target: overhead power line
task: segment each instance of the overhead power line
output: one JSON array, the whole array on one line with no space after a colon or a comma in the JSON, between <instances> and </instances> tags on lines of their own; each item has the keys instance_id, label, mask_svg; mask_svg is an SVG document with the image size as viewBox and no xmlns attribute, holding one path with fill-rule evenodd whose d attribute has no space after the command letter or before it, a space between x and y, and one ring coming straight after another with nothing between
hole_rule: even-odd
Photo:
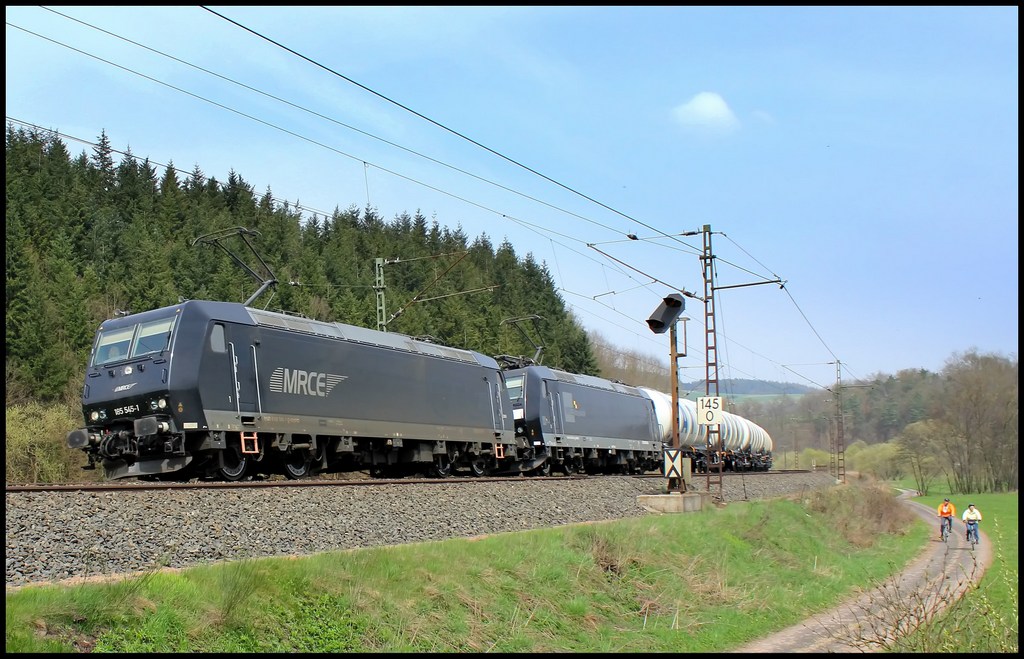
<instances>
[{"instance_id":1,"label":"overhead power line","mask_svg":"<svg viewBox=\"0 0 1024 659\"><path fill-rule=\"evenodd\" d=\"M455 198L497 215L514 223L518 224L524 228L547 238L554 244L556 243L578 255L599 265L604 265L602 262L585 253L575 249L570 246L546 236L541 232L547 232L583 244L583 240L569 235L556 232L537 224L526 221L462 198L451 194ZM73 136L8 116L6 120L26 126L49 132L61 137L95 147L99 145L94 142ZM331 216L324 211L296 203L283 201L274 197L270 198L279 203L289 203L295 208L322 214L326 217ZM191 177L190 173L172 166L163 164L157 161L149 160L153 164L167 168L186 177ZM634 277L623 269L615 266L619 273L631 280L636 281ZM127 156L131 154L111 148L112 152ZM645 287L650 284L642 283L640 285ZM407 179L418 183L413 179ZM429 188L427 184L422 184Z\"/></svg>"},{"instance_id":2,"label":"overhead power line","mask_svg":"<svg viewBox=\"0 0 1024 659\"><path fill-rule=\"evenodd\" d=\"M41 131L47 132L59 137L93 147L100 147L98 143L64 133L59 131L5 115L6 121ZM329 218L331 214L319 209L271 196L270 201L280 204L286 204L293 208L324 216ZM146 161L155 166L170 170L176 174L188 179L193 177L193 173L175 167L171 164L166 164L152 160L147 157ZM128 152L110 148L110 152L139 161L138 157ZM197 183L206 183L211 177L205 176Z\"/></svg>"},{"instance_id":3,"label":"overhead power line","mask_svg":"<svg viewBox=\"0 0 1024 659\"><path fill-rule=\"evenodd\" d=\"M85 26L182 64L202 72L320 118L434 163L534 202L564 213L613 232L619 232L616 229L591 219L483 177L363 130L275 95L156 49L47 7L41 8ZM364 168L371 163L364 162Z\"/></svg>"},{"instance_id":4,"label":"overhead power line","mask_svg":"<svg viewBox=\"0 0 1024 659\"><path fill-rule=\"evenodd\" d=\"M204 6L202 8L248 32L277 46L304 60L373 94L435 125L440 128L556 185L620 216L658 233L663 237L677 242L691 250L695 248L676 237L684 234L668 234L631 216L617 210L484 145L360 83L280 43ZM350 129L441 165L554 209L614 232L622 233L613 228L517 191L430 157L343 123L327 116L308 109L180 59L68 16L44 7L49 11L132 44L176 61L296 108ZM98 60L148 79L258 122L364 163L364 168L372 164L357 157L293 132L198 95L178 88L127 68L113 63L62 43L8 23L8 25L76 51ZM383 171L418 184L441 193L499 215L504 218L528 228L532 228L586 244L608 258L647 277L647 274L597 249L594 245L603 243L586 243L582 240L499 212L454 194L379 166L375 165ZM830 353L835 356L797 305L798 310L818 338ZM674 287L652 277L651 280L657 281L696 299L702 299L678 287ZM631 241L641 240L631 233L626 233L626 238ZM795 305L795 301L787 289L787 294ZM723 259L722 262L743 269ZM621 273L636 281L625 272L619 269ZM785 289L785 282L781 282L780 287ZM321 213L326 217L328 214L322 211L314 211ZM674 249L678 249L667 245L662 245Z\"/></svg>"},{"instance_id":5,"label":"overhead power line","mask_svg":"<svg viewBox=\"0 0 1024 659\"><path fill-rule=\"evenodd\" d=\"M179 88L142 73L109 61L50 38L35 33L15 25L7 23L11 26L116 67L212 104L263 124L317 145L352 159L363 163L364 169L371 164L355 155L349 154L294 132L199 95ZM357 131L362 132L348 125L284 100L272 95L180 59L151 48L61 13L49 10L56 14L137 46L143 48L184 64L287 104ZM497 214L526 228L531 228L583 243L581 239L505 214L454 194L379 166L373 165L383 171L418 184L487 211ZM616 230L569 211L564 210L547 203L526 195L521 195L525 197L612 231ZM433 161L445 164L413 151L406 150ZM607 257L619 263L624 263L602 252ZM687 249L696 250L691 246L680 241ZM507 190L504 186L481 179ZM680 235L693 235L697 232L688 232ZM400 148L405 148L387 141L381 140ZM628 234L630 239L637 240L633 234ZM621 268L616 268L631 279ZM363 133L377 139L381 139L368 133ZM662 235L678 240L675 236ZM586 256L589 260L597 261ZM522 194L515 191L511 191L517 194Z\"/></svg>"},{"instance_id":6,"label":"overhead power line","mask_svg":"<svg viewBox=\"0 0 1024 659\"><path fill-rule=\"evenodd\" d=\"M430 123L510 163L534 174L609 211L678 242L682 242L676 237L609 206L497 151L478 142L467 136L416 111L342 74L319 62L205 6L200 6L205 10L262 39L382 99L413 114Z\"/></svg>"}]
</instances>

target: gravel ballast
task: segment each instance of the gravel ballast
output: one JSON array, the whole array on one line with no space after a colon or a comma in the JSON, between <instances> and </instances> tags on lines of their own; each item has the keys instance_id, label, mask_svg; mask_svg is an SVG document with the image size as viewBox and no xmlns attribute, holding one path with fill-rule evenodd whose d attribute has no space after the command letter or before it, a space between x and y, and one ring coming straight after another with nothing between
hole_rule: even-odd
<instances>
[{"instance_id":1,"label":"gravel ballast","mask_svg":"<svg viewBox=\"0 0 1024 659\"><path fill-rule=\"evenodd\" d=\"M434 484L386 484L349 487L268 488L86 492L13 492L6 495L5 546L7 589L31 584L146 571L159 566L181 568L199 564L253 557L305 555L327 551L429 541L649 515L636 501L639 494L658 494L666 481L622 476L560 481L475 482L469 478ZM828 473L730 475L724 478L722 491L724 502L770 498L833 485L835 481ZM705 490L706 478L696 475L690 489Z\"/></svg>"}]
</instances>

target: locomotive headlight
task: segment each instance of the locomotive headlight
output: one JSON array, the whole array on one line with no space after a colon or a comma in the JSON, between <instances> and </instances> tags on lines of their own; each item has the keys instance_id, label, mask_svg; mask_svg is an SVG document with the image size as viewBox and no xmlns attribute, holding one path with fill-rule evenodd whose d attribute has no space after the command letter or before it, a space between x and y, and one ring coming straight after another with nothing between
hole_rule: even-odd
<instances>
[{"instance_id":1,"label":"locomotive headlight","mask_svg":"<svg viewBox=\"0 0 1024 659\"><path fill-rule=\"evenodd\" d=\"M167 400L162 398L158 400L157 404L159 409L165 409L167 406Z\"/></svg>"},{"instance_id":2,"label":"locomotive headlight","mask_svg":"<svg viewBox=\"0 0 1024 659\"><path fill-rule=\"evenodd\" d=\"M98 411L93 410L90 414L90 420L96 422L94 421L98 421L100 416Z\"/></svg>"}]
</instances>

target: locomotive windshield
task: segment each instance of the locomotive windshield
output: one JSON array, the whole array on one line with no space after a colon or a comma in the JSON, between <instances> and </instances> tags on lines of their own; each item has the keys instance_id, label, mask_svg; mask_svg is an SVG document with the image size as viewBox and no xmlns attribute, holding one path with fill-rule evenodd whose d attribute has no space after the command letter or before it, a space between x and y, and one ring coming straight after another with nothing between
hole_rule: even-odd
<instances>
[{"instance_id":1,"label":"locomotive windshield","mask_svg":"<svg viewBox=\"0 0 1024 659\"><path fill-rule=\"evenodd\" d=\"M513 402L521 400L523 396L523 390L524 376L521 375L517 376L511 377L506 380L506 385L509 396Z\"/></svg>"},{"instance_id":2,"label":"locomotive windshield","mask_svg":"<svg viewBox=\"0 0 1024 659\"><path fill-rule=\"evenodd\" d=\"M124 360L162 352L168 348L175 317L142 323L129 327L101 331L95 348L93 366L100 366Z\"/></svg>"}]
</instances>

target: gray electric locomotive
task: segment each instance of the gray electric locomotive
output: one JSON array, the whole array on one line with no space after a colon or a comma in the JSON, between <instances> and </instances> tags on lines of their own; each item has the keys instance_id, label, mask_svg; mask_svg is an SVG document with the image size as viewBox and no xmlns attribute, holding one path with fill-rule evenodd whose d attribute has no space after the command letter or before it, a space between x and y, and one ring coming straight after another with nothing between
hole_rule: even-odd
<instances>
[{"instance_id":1,"label":"gray electric locomotive","mask_svg":"<svg viewBox=\"0 0 1024 659\"><path fill-rule=\"evenodd\" d=\"M540 467L541 473L548 473L553 467L567 473L632 473L660 470L663 458L663 445L653 402L641 389L597 377L573 374L537 365L506 370L505 377L512 403L517 440L524 440L537 458L547 457Z\"/></svg>"},{"instance_id":2,"label":"gray electric locomotive","mask_svg":"<svg viewBox=\"0 0 1024 659\"><path fill-rule=\"evenodd\" d=\"M442 477L461 468L475 474L524 471L536 465L524 460L526 443L515 437L504 375L495 360L479 353L418 341L406 336L260 310L235 302L187 301L176 305L103 322L97 332L81 396L86 427L69 432L67 444L88 454L88 469L101 465L109 479L132 477L173 480L207 476L236 481L254 473L282 473L294 479L313 473L365 468L378 475L423 467Z\"/></svg>"}]
</instances>

